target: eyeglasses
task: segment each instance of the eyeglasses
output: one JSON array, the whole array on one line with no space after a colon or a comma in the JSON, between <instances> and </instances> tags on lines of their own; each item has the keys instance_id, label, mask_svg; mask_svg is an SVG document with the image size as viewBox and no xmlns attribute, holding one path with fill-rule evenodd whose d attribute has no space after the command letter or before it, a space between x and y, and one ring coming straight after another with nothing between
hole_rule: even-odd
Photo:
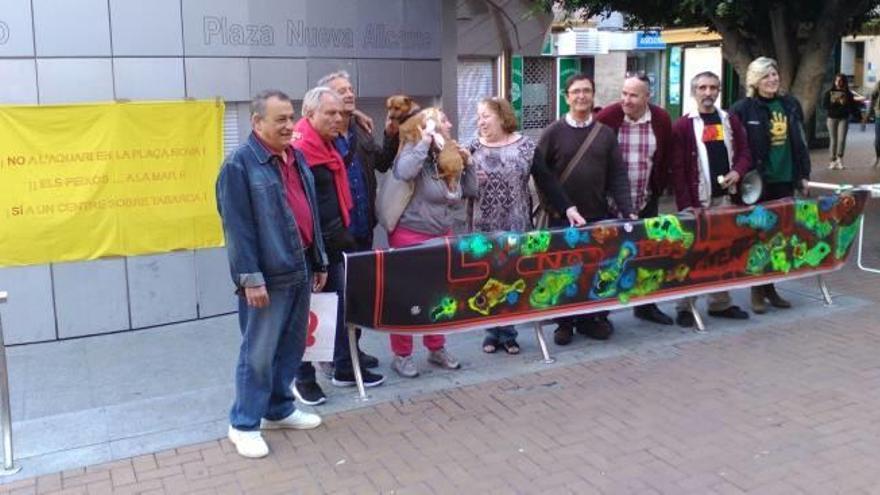
<instances>
[{"instance_id":1,"label":"eyeglasses","mask_svg":"<svg viewBox=\"0 0 880 495\"><path fill-rule=\"evenodd\" d=\"M589 88L578 88L576 89L572 89L568 91L569 96L570 95L582 95L591 94L593 93L593 89Z\"/></svg>"}]
</instances>

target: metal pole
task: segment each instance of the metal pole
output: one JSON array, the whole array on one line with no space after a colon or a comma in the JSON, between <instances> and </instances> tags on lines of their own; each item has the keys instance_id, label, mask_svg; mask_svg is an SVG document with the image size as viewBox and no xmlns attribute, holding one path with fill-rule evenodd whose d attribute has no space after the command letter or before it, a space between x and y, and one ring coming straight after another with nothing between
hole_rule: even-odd
<instances>
[{"instance_id":1,"label":"metal pole","mask_svg":"<svg viewBox=\"0 0 880 495\"><path fill-rule=\"evenodd\" d=\"M542 325L540 321L535 321L535 329L536 335L543 358L543 363L547 364L551 364L555 362L554 358L550 356L546 342L543 334Z\"/></svg>"},{"instance_id":2,"label":"metal pole","mask_svg":"<svg viewBox=\"0 0 880 495\"><path fill-rule=\"evenodd\" d=\"M346 325L348 331L348 335L352 364L359 395L358 399L362 401L368 400L365 389L360 363L357 343L356 326L348 323Z\"/></svg>"},{"instance_id":3,"label":"metal pole","mask_svg":"<svg viewBox=\"0 0 880 495\"><path fill-rule=\"evenodd\" d=\"M696 298L690 298L688 302L690 310L693 315L695 324L694 331L697 333L706 333L706 328L703 320L701 315L696 306Z\"/></svg>"},{"instance_id":4,"label":"metal pole","mask_svg":"<svg viewBox=\"0 0 880 495\"><path fill-rule=\"evenodd\" d=\"M874 273L880 273L880 269L870 268L865 266L862 261L863 249L864 227L864 223L866 214L864 213L860 216L859 234L857 252L857 265L861 270Z\"/></svg>"},{"instance_id":5,"label":"metal pole","mask_svg":"<svg viewBox=\"0 0 880 495\"><path fill-rule=\"evenodd\" d=\"M819 287L821 293L824 301L824 306L832 306L833 304L832 298L829 290L822 275L817 275L817 280Z\"/></svg>"},{"instance_id":6,"label":"metal pole","mask_svg":"<svg viewBox=\"0 0 880 495\"><path fill-rule=\"evenodd\" d=\"M0 476L6 476L14 474L21 470L21 466L14 466L12 430L9 392L8 371L6 357L5 346L3 335L2 320L0 320L0 424L2 422L4 459L3 468L0 472ZM7 299L7 293L4 291L0 291L0 303L5 303Z\"/></svg>"}]
</instances>

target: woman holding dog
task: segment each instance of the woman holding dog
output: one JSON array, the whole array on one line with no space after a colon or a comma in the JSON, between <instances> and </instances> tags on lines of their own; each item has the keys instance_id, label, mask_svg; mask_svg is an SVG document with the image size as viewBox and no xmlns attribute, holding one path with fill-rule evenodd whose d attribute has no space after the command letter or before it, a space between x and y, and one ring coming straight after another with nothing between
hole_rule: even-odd
<instances>
[{"instance_id":1,"label":"woman holding dog","mask_svg":"<svg viewBox=\"0 0 880 495\"><path fill-rule=\"evenodd\" d=\"M448 137L452 126L443 113L435 109L425 109L440 118L429 127L425 121L421 127L420 137L413 142L404 142L392 169L396 179L412 182L414 186L412 196L393 230L389 233L388 240L391 248L411 246L436 238L451 235L456 212L465 198L477 196L477 181L472 167L468 166L469 154ZM412 378L419 374L418 368L412 358L413 339L411 335L390 334L390 342L394 356L391 366L400 376ZM446 369L460 369L460 363L445 347L445 335L425 335L422 342L429 351L428 362ZM449 152L448 147L454 146L464 163L461 175L453 178L451 186L440 167L441 146ZM431 133L431 126L435 127Z\"/></svg>"},{"instance_id":2,"label":"woman holding dog","mask_svg":"<svg viewBox=\"0 0 880 495\"><path fill-rule=\"evenodd\" d=\"M571 224L583 224L583 219L567 199L557 180L542 163L532 165L536 144L532 139L517 132L517 121L511 104L505 99L493 97L484 99L478 106L477 117L479 136L468 148L472 154L471 162L478 178L479 194L474 206L474 230L483 232L504 231L524 232L533 229L529 183L530 176L534 178L537 186L558 211L565 211ZM488 329L483 342L483 352L494 353L500 348L509 354L517 354L521 350L516 340L517 332L513 325L509 325Z\"/></svg>"}]
</instances>

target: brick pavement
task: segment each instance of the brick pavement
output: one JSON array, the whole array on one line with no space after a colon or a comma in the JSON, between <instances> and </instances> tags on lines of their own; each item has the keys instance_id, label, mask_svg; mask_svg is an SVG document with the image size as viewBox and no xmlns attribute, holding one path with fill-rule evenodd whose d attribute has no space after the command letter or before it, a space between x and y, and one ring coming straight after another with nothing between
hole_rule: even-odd
<instances>
[{"instance_id":1,"label":"brick pavement","mask_svg":"<svg viewBox=\"0 0 880 495\"><path fill-rule=\"evenodd\" d=\"M319 493L371 494L518 493L620 493L713 494L880 493L880 474L875 457L880 450L880 336L880 305L863 305L805 322L794 308L789 321L769 327L670 345L661 352L646 350L448 390L325 416L325 426L309 432L268 432L272 455L262 460L242 460L225 439L0 485L0 493L128 494ZM851 133L849 171L830 173L822 168L828 153L814 151L815 179L875 182L880 174L867 168L872 161L868 138ZM854 270L854 262L828 278L834 292L880 301L878 277ZM877 201L870 208L868 239L880 237ZM867 262L880 266L880 248L869 245Z\"/></svg>"}]
</instances>

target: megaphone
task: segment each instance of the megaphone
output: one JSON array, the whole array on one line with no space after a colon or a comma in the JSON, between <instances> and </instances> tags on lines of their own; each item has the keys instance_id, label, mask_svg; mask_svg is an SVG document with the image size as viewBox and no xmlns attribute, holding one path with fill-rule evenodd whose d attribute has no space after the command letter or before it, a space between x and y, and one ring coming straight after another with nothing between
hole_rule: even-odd
<instances>
[{"instance_id":1,"label":"megaphone","mask_svg":"<svg viewBox=\"0 0 880 495\"><path fill-rule=\"evenodd\" d=\"M747 205L751 205L757 202L761 198L763 187L763 182L761 177L757 170L753 170L745 174L740 184L741 196L741 201Z\"/></svg>"}]
</instances>

